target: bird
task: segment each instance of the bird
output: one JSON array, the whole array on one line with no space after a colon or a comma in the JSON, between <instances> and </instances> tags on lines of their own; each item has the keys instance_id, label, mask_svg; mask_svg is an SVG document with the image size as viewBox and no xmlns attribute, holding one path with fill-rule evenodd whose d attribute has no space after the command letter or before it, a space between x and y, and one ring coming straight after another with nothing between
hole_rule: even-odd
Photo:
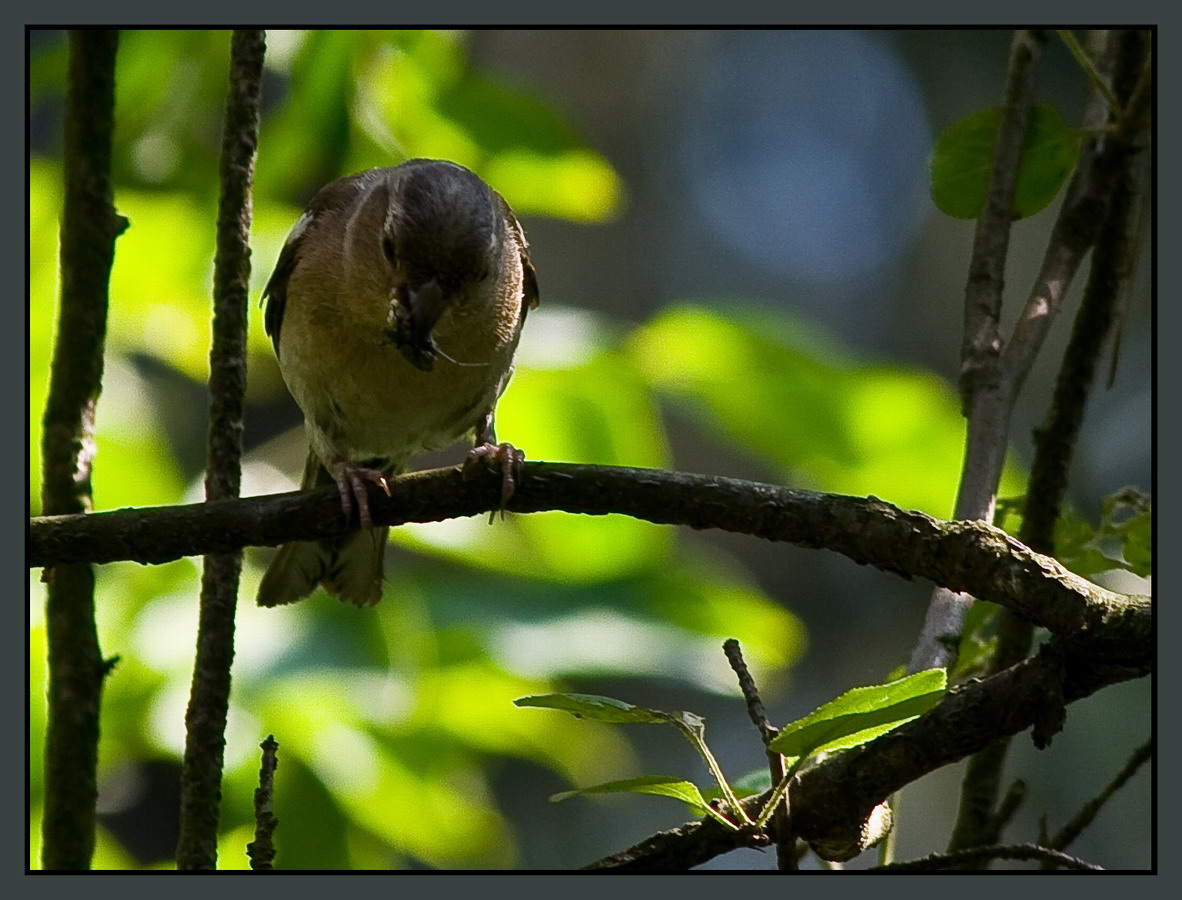
<instances>
[{"instance_id":1,"label":"bird","mask_svg":"<svg viewBox=\"0 0 1182 900\"><path fill-rule=\"evenodd\" d=\"M539 303L537 276L522 226L505 199L468 168L446 160L413 159L396 166L371 169L337 179L320 189L288 235L262 296L265 329L274 346L283 379L304 416L309 448L300 488L311 489L336 483L346 520L356 511L361 528L339 537L287 543L272 558L259 585L257 604L268 608L301 600L320 586L342 601L369 608L381 599L387 526L374 527L368 501L371 488L389 493L388 481L422 451L442 449L473 433L475 440L464 467L489 457L503 467L502 508L512 494L525 455L508 443L497 444L494 423L495 405L508 384L526 313Z\"/></svg>"}]
</instances>

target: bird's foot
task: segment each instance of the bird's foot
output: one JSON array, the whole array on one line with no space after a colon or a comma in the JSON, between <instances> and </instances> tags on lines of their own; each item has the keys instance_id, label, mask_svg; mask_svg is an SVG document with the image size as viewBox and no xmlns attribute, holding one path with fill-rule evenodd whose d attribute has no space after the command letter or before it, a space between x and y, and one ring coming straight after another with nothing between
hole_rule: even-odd
<instances>
[{"instance_id":1,"label":"bird's foot","mask_svg":"<svg viewBox=\"0 0 1182 900\"><path fill-rule=\"evenodd\" d=\"M501 497L501 504L491 511L490 523L494 521L498 512L504 517L507 504L514 494L517 484L524 473L525 453L508 442L495 443L485 442L476 446L470 451L462 466L462 472L466 478L486 460L500 468L502 476Z\"/></svg>"},{"instance_id":2,"label":"bird's foot","mask_svg":"<svg viewBox=\"0 0 1182 900\"><path fill-rule=\"evenodd\" d=\"M343 462L331 472L337 484L343 511L347 519L351 518L352 512L355 504L358 511L361 527L370 529L373 525L368 498L368 486L375 483L389 498L390 494L389 485L384 474L379 470L347 462Z\"/></svg>"}]
</instances>

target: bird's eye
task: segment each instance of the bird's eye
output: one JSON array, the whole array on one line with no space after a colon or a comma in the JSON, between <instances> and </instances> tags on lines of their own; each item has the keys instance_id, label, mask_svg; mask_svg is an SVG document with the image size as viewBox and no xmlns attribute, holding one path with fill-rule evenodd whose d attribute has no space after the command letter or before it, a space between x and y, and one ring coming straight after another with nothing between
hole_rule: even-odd
<instances>
[{"instance_id":1,"label":"bird's eye","mask_svg":"<svg viewBox=\"0 0 1182 900\"><path fill-rule=\"evenodd\" d=\"M388 234L384 234L381 243L383 253L392 266L397 264L397 256L392 236Z\"/></svg>"}]
</instances>

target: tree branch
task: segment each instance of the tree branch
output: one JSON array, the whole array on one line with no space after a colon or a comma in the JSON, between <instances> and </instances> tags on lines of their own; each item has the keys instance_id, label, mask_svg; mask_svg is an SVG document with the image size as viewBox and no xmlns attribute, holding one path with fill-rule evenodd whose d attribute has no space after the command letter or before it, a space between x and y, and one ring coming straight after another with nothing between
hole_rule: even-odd
<instances>
[{"instance_id":1,"label":"tree branch","mask_svg":"<svg viewBox=\"0 0 1182 900\"><path fill-rule=\"evenodd\" d=\"M1149 741L1135 750L1117 776L1095 797L1086 804L1073 819L1069 822L1049 841L1049 845L1058 850L1065 850L1084 831L1107 802L1153 755L1153 742Z\"/></svg>"},{"instance_id":2,"label":"tree branch","mask_svg":"<svg viewBox=\"0 0 1182 900\"><path fill-rule=\"evenodd\" d=\"M1000 368L1002 345L1000 322L1006 257L1018 174L1034 94L1035 78L1046 36L1040 32L1019 30L1014 33L1008 67L1005 99L994 149L986 205L977 223L965 291L965 314L960 383L963 413L967 419L965 457L954 514L955 519L992 521L997 487L1004 466L1012 398L1005 395ZM950 665L955 659L957 641L972 598L941 586L934 591L908 668L910 672Z\"/></svg>"},{"instance_id":3,"label":"tree branch","mask_svg":"<svg viewBox=\"0 0 1182 900\"><path fill-rule=\"evenodd\" d=\"M1024 505L1020 537L1025 544L1040 553L1054 553L1053 534L1067 486L1069 469L1101 352L1113 327L1139 251L1138 226L1144 207L1144 181L1138 177L1137 165L1143 158L1119 170L1092 258L1088 281L1056 381L1056 386L1044 425L1035 431L1035 452ZM972 758L962 784L961 806L948 850L958 850L996 841L993 811L1009 742L1001 741ZM1090 70L1111 78L1120 103L1128 100L1147 61L1148 46L1135 38L1109 41L1110 53ZM990 669L995 672L1013 665L1030 651L1034 626L1027 620L1005 610L998 629L998 643Z\"/></svg>"},{"instance_id":4,"label":"tree branch","mask_svg":"<svg viewBox=\"0 0 1182 900\"><path fill-rule=\"evenodd\" d=\"M996 140L985 207L977 222L965 291L965 315L960 382L965 414L969 415L972 395L981 387L997 386L996 369L1001 348L1000 321L1005 268L1018 172L1033 99L1037 72L1047 35L1040 32L1020 30L1014 34L1011 46L1002 116Z\"/></svg>"},{"instance_id":5,"label":"tree branch","mask_svg":"<svg viewBox=\"0 0 1182 900\"><path fill-rule=\"evenodd\" d=\"M1089 871L1104 871L1102 867L1054 849L1033 844L981 846L943 854L935 854L911 861L901 862L879 867L874 870L910 871L944 869L983 868L978 864L993 859L1009 859L1050 863L1070 869Z\"/></svg>"},{"instance_id":6,"label":"tree branch","mask_svg":"<svg viewBox=\"0 0 1182 900\"><path fill-rule=\"evenodd\" d=\"M999 529L982 522L943 522L918 511L904 511L880 500L809 492L729 478L648 469L528 462L507 510L524 513L555 510L594 515L620 513L659 524L718 529L840 553L855 561L906 577L919 576L1010 608L1057 633L1070 634L1086 630L1110 636L1114 646L1129 640L1138 647L1150 637L1150 600L1109 592L1070 572L1053 559L1036 554ZM28 564L35 566L70 561L106 562L123 559L155 564L184 556L335 536L348 531L335 488L156 509L137 509L31 520ZM374 523L394 525L480 515L500 506L500 474L489 469L466 478L458 466L403 475L390 481L391 497L375 492L370 502Z\"/></svg>"},{"instance_id":7,"label":"tree branch","mask_svg":"<svg viewBox=\"0 0 1182 900\"><path fill-rule=\"evenodd\" d=\"M233 34L221 162L221 183L215 264L213 338L211 350L210 406L206 494L209 499L237 498L240 484L241 443L246 375L246 328L250 267L249 263L250 199L257 135L264 50L263 31L238 29ZM190 698L186 714L186 743L182 766L180 832L177 849L177 869L215 869L226 724L234 647L234 620L241 563L241 548L208 555L203 570L196 653Z\"/></svg>"},{"instance_id":8,"label":"tree branch","mask_svg":"<svg viewBox=\"0 0 1182 900\"><path fill-rule=\"evenodd\" d=\"M114 210L110 180L117 30L71 31L63 166L65 183L61 238L61 300L42 438L42 508L46 514L81 513L91 507L91 469L94 451L94 417L102 380L109 283L115 240L128 224ZM43 576L47 584L46 616L49 671L42 862L45 869L89 869L95 838L96 773L102 684L108 667L102 659L94 616L94 573L88 564L74 564L47 569Z\"/></svg>"},{"instance_id":9,"label":"tree branch","mask_svg":"<svg viewBox=\"0 0 1182 900\"><path fill-rule=\"evenodd\" d=\"M1011 336L1000 349L996 367L976 377L977 385L967 400L968 426L965 467L955 513L957 519L978 518L990 521L1007 445L1012 408L1079 266L1095 242L1114 191L1131 168L1141 136L1130 129L1099 129L1107 120L1107 106L1093 99L1085 116L1084 128L1097 129L1099 133L1083 143L1074 175L1068 187L1038 275ZM955 649L971 599L943 589L935 590L909 669L915 671L932 666L946 666L955 660ZM1126 33L1116 32L1114 40L1127 42Z\"/></svg>"}]
</instances>

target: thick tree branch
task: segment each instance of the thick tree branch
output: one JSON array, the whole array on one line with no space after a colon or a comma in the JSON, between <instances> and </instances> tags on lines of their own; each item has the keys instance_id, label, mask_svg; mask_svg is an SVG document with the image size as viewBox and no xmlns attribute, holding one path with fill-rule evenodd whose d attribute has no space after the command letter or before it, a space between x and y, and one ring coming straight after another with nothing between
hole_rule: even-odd
<instances>
[{"instance_id":1,"label":"thick tree branch","mask_svg":"<svg viewBox=\"0 0 1182 900\"><path fill-rule=\"evenodd\" d=\"M908 577L919 576L1003 605L1060 634L1091 630L1106 634L1115 643L1147 641L1151 630L1149 598L1131 598L1105 590L1064 569L1056 560L1036 554L1002 531L982 522L943 522L917 511L904 511L877 499L815 493L729 478L633 468L530 462L507 509L522 513L557 510L594 515L620 513L660 524L717 529L838 552L857 562ZM155 564L190 555L327 537L348 531L335 489L329 489L155 509L137 509L31 520L28 563L34 566L70 561L106 562L123 559ZM375 492L370 504L375 523L395 525L485 514L500 505L500 477L491 469L465 479L458 466L404 475L391 481L391 497Z\"/></svg>"}]
</instances>

